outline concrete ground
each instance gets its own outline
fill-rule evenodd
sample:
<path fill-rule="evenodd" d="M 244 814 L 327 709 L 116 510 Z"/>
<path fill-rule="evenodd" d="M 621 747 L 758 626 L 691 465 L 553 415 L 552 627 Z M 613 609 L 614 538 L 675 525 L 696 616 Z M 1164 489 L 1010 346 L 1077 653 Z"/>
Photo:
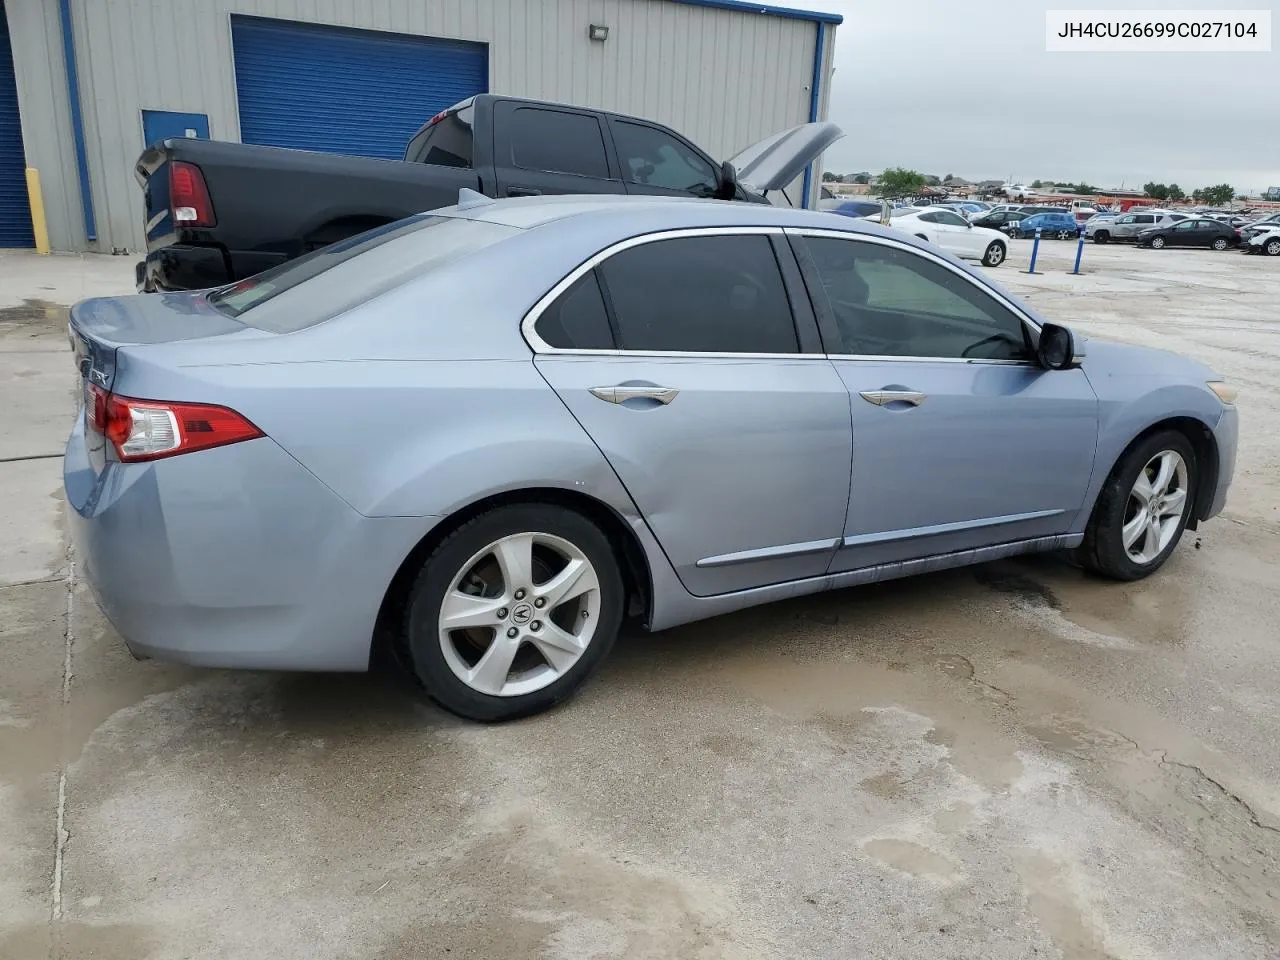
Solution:
<path fill-rule="evenodd" d="M 58 451 L 74 410 L 62 305 L 93 292 L 129 290 L 132 264 L 127 259 L 0 257 L 0 814 L 0 958 L 225 959 L 250 958 L 891 958 L 1263 960 L 1280 952 L 1280 433 L 1280 259 L 1089 246 L 1081 278 L 1064 274 L 1073 245 L 1047 243 L 1039 276 L 1025 276 L 1027 243 L 995 275 L 1051 316 L 1090 334 L 1172 348 L 1207 360 L 1240 387 L 1244 442 L 1227 515 L 1191 536 L 1157 577 L 1131 586 L 1097 582 L 1049 556 L 1001 563 L 774 605 L 653 636 L 629 635 L 578 700 L 550 715 L 496 728 L 455 722 L 379 677 L 235 674 L 132 661 L 79 582 L 63 533 Z"/>

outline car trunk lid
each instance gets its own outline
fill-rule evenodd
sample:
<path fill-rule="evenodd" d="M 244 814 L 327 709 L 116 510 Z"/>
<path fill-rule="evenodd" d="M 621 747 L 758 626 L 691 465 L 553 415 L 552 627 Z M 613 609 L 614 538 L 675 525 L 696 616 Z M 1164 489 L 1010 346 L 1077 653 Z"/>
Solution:
<path fill-rule="evenodd" d="M 104 468 L 106 460 L 101 432 L 94 421 L 95 405 L 112 392 L 117 376 L 120 349 L 129 346 L 216 337 L 245 330 L 245 325 L 213 309 L 203 293 L 175 293 L 87 299 L 71 308 L 68 334 L 80 380 L 80 390 L 86 413 L 85 427 L 91 463 L 96 475 Z"/>
<path fill-rule="evenodd" d="M 806 167 L 821 155 L 826 148 L 845 135 L 839 126 L 829 120 L 802 124 L 772 135 L 744 149 L 730 159 L 741 183 L 759 192 L 783 189 L 801 175 Z"/>

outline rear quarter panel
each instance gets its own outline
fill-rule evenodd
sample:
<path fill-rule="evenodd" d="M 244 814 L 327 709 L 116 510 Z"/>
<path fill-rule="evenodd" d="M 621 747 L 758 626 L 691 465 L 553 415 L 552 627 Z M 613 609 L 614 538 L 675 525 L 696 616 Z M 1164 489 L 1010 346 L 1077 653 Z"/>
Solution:
<path fill-rule="evenodd" d="M 137 397 L 221 403 L 241 412 L 359 513 L 371 516 L 443 516 L 490 494 L 531 487 L 563 488 L 594 496 L 628 518 L 636 511 L 602 454 L 534 367 L 532 353 L 519 332 L 520 319 L 533 303 L 598 245 L 592 238 L 550 244 L 524 234 L 489 249 L 491 255 L 472 257 L 392 291 L 328 322 L 280 336 L 252 329 L 208 340 L 148 345 L 118 351 L 116 391 Z"/>

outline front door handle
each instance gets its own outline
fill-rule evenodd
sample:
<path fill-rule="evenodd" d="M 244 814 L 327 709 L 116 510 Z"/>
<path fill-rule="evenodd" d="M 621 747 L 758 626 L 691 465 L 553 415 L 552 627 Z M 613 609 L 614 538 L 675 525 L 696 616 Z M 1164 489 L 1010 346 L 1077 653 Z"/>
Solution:
<path fill-rule="evenodd" d="M 894 403 L 904 403 L 914 407 L 924 402 L 926 395 L 920 392 L 905 390 L 875 390 L 860 392 L 860 396 L 869 403 L 882 406 Z"/>
<path fill-rule="evenodd" d="M 590 393 L 596 397 L 607 402 L 618 404 L 634 399 L 646 399 L 653 400 L 663 405 L 670 404 L 679 393 L 678 389 L 653 385 L 647 386 L 622 385 L 620 386 L 596 387 L 590 388 Z"/>
<path fill-rule="evenodd" d="M 507 188 L 507 197 L 518 197 L 539 196 L 543 193 L 540 189 L 524 187 L 516 187 L 515 186 Z"/>

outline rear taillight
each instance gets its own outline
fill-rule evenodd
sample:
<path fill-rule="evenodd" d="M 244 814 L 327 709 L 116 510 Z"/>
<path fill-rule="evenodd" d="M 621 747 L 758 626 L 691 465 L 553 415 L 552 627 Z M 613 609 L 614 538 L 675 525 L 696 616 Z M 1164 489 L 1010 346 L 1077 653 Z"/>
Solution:
<path fill-rule="evenodd" d="M 226 445 L 265 436 L 260 430 L 235 411 L 216 405 L 140 400 L 111 394 L 91 384 L 86 411 L 89 427 L 110 441 L 119 460 L 126 462 L 143 462 Z"/>
<path fill-rule="evenodd" d="M 193 164 L 177 161 L 170 161 L 169 168 L 170 203 L 175 220 L 178 224 L 195 227 L 212 227 L 216 225 L 216 219 L 205 180 L 199 167 Z"/>

